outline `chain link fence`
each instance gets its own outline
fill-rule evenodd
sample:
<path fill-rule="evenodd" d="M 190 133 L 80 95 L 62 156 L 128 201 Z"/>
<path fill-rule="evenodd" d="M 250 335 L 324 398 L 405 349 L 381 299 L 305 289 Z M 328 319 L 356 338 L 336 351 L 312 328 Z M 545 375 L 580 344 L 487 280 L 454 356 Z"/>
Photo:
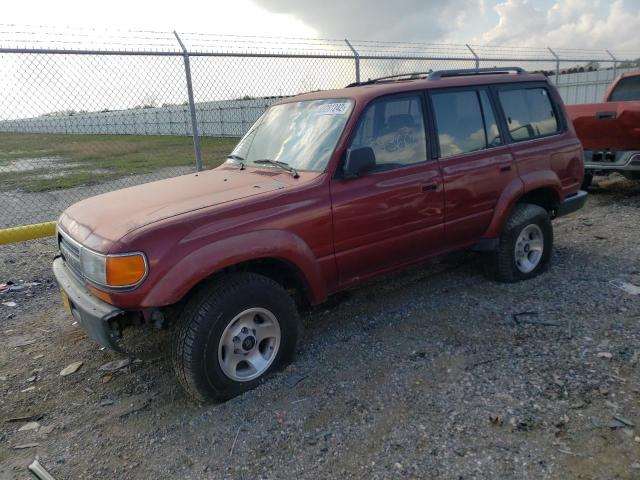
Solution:
<path fill-rule="evenodd" d="M 239 139 L 266 108 L 281 98 L 308 91 L 339 88 L 354 82 L 388 75 L 444 69 L 518 65 L 532 71 L 544 71 L 558 86 L 562 95 L 571 103 L 597 101 L 605 87 L 623 68 L 633 66 L 640 53 L 599 51 L 355 41 L 342 40 L 230 36 L 189 33 L 22 27 L 0 24 L 0 229 L 55 220 L 67 206 L 88 196 L 220 165 Z"/>

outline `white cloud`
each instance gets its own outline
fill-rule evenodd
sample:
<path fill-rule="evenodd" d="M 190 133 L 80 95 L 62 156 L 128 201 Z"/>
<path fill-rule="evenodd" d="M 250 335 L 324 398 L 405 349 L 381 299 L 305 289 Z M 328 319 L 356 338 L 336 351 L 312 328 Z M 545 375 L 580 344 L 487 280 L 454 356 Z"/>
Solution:
<path fill-rule="evenodd" d="M 639 46 L 638 27 L 640 23 L 640 6 L 638 0 L 615 0 L 608 2 L 601 2 L 597 0 L 558 0 L 548 9 L 543 9 L 536 3 L 526 0 L 507 0 L 493 7 L 499 18 L 497 24 L 474 40 L 480 43 L 500 45 L 551 46 L 562 48 L 572 48 L 632 50 L 637 51 Z"/>
<path fill-rule="evenodd" d="M 391 1 L 387 0 L 327 0 L 308 2 L 297 0 L 255 0 L 270 11 L 292 14 L 317 30 L 320 36 L 361 40 L 422 41 L 441 42 L 460 25 L 469 26 L 485 9 L 485 0 L 440 0 L 436 1 L 412 0 Z"/>

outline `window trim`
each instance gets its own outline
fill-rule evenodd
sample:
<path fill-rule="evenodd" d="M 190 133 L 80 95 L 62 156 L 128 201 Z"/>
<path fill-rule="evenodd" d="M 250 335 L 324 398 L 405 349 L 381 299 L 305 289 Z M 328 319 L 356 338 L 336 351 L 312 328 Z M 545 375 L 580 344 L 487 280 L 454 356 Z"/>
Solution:
<path fill-rule="evenodd" d="M 550 89 L 549 83 L 537 82 L 521 82 L 523 83 L 500 85 L 491 85 L 490 88 L 492 91 L 500 113 L 500 120 L 504 127 L 505 133 L 505 143 L 512 144 L 519 144 L 534 141 L 564 134 L 567 130 L 567 125 L 566 121 L 555 96 L 555 92 Z M 508 124 L 506 114 L 499 95 L 501 91 L 534 89 L 535 88 L 540 88 L 545 90 L 555 116 L 557 125 L 557 130 L 552 133 L 529 138 L 519 139 L 514 139 L 511 135 Z"/>
<path fill-rule="evenodd" d="M 425 93 L 424 89 L 417 89 L 415 90 L 384 94 L 376 97 L 369 100 L 362 110 L 349 133 L 345 146 L 333 175 L 333 179 L 343 180 L 342 171 L 346 157 L 346 153 L 350 148 L 356 134 L 361 124 L 369 109 L 378 102 L 393 98 L 414 97 L 419 99 L 422 113 L 425 138 L 425 147 L 426 159 L 422 161 L 384 170 L 375 170 L 364 174 L 363 176 L 392 172 L 407 168 L 426 165 L 436 158 L 431 155 L 431 144 L 435 142 L 430 142 L 430 124 L 429 117 L 426 106 Z"/>
<path fill-rule="evenodd" d="M 426 91 L 429 105 L 430 122 L 433 126 L 433 137 L 434 151 L 432 152 L 433 158 L 443 161 L 454 158 L 471 155 L 506 147 L 507 143 L 500 113 L 495 104 L 490 85 L 473 85 L 469 86 L 464 86 L 441 88 L 433 88 Z M 459 91 L 466 92 L 475 92 L 481 114 L 483 127 L 485 131 L 485 144 L 487 137 L 486 121 L 480 95 L 480 93 L 483 89 L 487 94 L 502 141 L 502 145 L 488 146 L 482 149 L 458 154 L 445 157 L 441 155 L 435 112 L 432 95 L 440 93 L 450 93 Z"/>
<path fill-rule="evenodd" d="M 476 90 L 476 98 L 477 98 L 481 116 L 483 129 L 484 133 L 485 148 L 482 150 L 489 148 L 489 144 L 488 139 L 489 139 L 487 125 L 487 120 L 484 109 L 480 90 Z M 497 120 L 494 113 L 494 119 L 497 125 Z"/>

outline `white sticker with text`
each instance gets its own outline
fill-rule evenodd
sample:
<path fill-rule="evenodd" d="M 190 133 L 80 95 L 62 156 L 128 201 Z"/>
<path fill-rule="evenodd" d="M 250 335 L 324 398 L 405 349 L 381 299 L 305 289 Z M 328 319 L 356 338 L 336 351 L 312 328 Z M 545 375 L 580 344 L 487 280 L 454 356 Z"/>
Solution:
<path fill-rule="evenodd" d="M 329 103 L 319 106 L 315 113 L 321 115 L 341 115 L 347 112 L 349 107 L 349 103 L 343 102 L 341 103 Z"/>

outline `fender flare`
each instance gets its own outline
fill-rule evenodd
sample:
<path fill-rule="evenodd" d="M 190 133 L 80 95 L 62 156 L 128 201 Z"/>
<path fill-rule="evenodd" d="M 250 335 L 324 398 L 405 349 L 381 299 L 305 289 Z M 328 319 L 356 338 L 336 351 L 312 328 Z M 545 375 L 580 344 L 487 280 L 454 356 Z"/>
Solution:
<path fill-rule="evenodd" d="M 562 189 L 560 180 L 556 174 L 550 170 L 542 170 L 528 173 L 515 178 L 504 188 L 496 204 L 491 222 L 482 239 L 492 239 L 500 236 L 503 227 L 513 207 L 517 202 L 521 198 L 527 193 L 542 188 L 552 189 L 559 205 L 560 202 Z"/>
<path fill-rule="evenodd" d="M 327 298 L 326 284 L 317 259 L 307 244 L 299 237 L 293 233 L 281 230 L 262 230 L 240 234 L 225 238 L 206 245 L 199 249 L 189 252 L 185 257 L 178 257 L 172 266 L 144 297 L 143 306 L 169 305 L 178 302 L 194 287 L 209 276 L 226 268 L 244 262 L 268 258 L 281 260 L 287 262 L 297 270 L 301 279 L 305 283 L 306 291 L 312 303 L 320 303 Z M 176 279 L 182 279 L 179 283 Z"/>

